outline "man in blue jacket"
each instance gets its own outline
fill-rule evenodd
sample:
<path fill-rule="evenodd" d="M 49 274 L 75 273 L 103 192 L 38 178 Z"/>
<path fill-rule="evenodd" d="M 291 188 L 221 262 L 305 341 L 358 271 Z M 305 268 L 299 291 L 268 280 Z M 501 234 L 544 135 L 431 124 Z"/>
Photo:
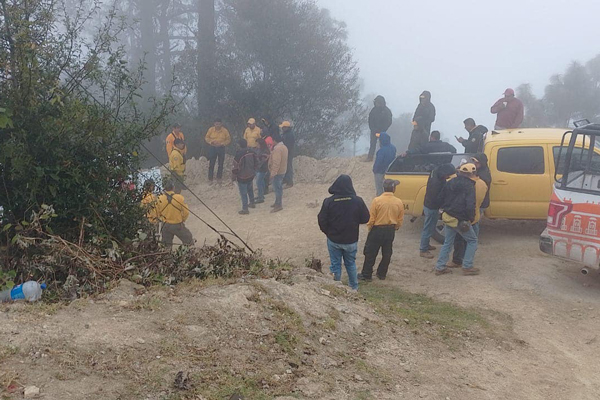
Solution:
<path fill-rule="evenodd" d="M 391 144 L 391 137 L 386 133 L 384 132 L 379 135 L 380 147 L 377 153 L 373 168 L 374 178 L 375 178 L 376 196 L 379 196 L 384 193 L 383 184 L 385 173 L 390 164 L 396 159 L 396 147 Z"/>
<path fill-rule="evenodd" d="M 332 196 L 324 200 L 322 207 L 318 215 L 318 221 L 320 229 L 327 237 L 327 242 L 331 264 L 330 269 L 335 281 L 341 281 L 341 268 L 342 258 L 346 268 L 350 288 L 355 292 L 358 288 L 356 257 L 358 247 L 359 225 L 368 223 L 370 216 L 369 210 L 363 200 L 356 195 L 350 176 L 346 175 L 340 175 L 330 188 L 329 192 Z"/>

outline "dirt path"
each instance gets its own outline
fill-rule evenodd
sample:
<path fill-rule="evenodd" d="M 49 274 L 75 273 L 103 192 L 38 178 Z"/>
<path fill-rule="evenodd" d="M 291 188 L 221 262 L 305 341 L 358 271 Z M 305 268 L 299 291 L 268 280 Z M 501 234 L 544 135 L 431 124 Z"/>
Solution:
<path fill-rule="evenodd" d="M 13 304 L 0 306 L 0 398 L 18 399 L 21 386 L 37 385 L 45 399 L 77 400 L 82 399 L 191 399 L 200 400 L 227 399 L 241 387 L 246 400 L 324 399 L 329 400 L 395 400 L 399 399 L 472 400 L 490 399 L 589 400 L 600 398 L 598 379 L 600 340 L 600 275 L 580 275 L 578 266 L 545 256 L 538 249 L 538 236 L 544 225 L 539 222 L 484 221 L 476 262 L 483 272 L 479 277 L 464 277 L 458 274 L 437 277 L 432 273 L 433 261 L 418 257 L 420 223 L 406 222 L 396 239 L 394 256 L 387 281 L 362 284 L 359 295 L 347 294 L 342 286 L 331 283 L 329 276 L 301 268 L 307 257 L 322 258 L 327 273 L 328 258 L 324 238 L 315 220 L 329 185 L 301 183 L 284 192 L 284 212 L 270 214 L 271 195 L 247 216 L 238 215 L 240 199 L 235 185 L 199 186 L 194 190 L 252 246 L 270 257 L 287 259 L 298 267 L 293 271 L 282 271 L 282 280 L 240 280 L 228 285 L 192 281 L 172 288 L 158 286 L 147 290 L 127 282 L 105 295 L 64 304 Z M 193 216 L 187 224 L 200 242 L 215 243 L 217 236 Z M 370 202 L 374 185 L 363 170 L 356 185 L 357 192 Z M 217 227 L 219 223 L 195 200 L 184 192 L 191 209 Z M 179 371 L 189 373 L 190 384 L 173 382 Z M 410 303 L 414 308 L 399 310 L 393 307 Z M 366 229 L 362 227 L 360 246 L 364 244 Z"/>
<path fill-rule="evenodd" d="M 418 257 L 419 221 L 412 224 L 408 221 L 397 236 L 389 280 L 371 285 L 392 285 L 461 305 L 481 307 L 510 315 L 514 322 L 514 331 L 525 347 L 474 354 L 458 370 L 448 371 L 458 376 L 469 374 L 485 388 L 477 398 L 600 399 L 600 385 L 596 377 L 600 362 L 597 356 L 600 346 L 600 276 L 595 272 L 582 276 L 577 265 L 542 255 L 538 248 L 538 235 L 543 230 L 544 222 L 486 221 L 482 225 L 481 241 L 475 262 L 484 272 L 479 277 L 464 277 L 459 274 L 437 277 L 430 273 L 434 262 Z M 283 213 L 269 214 L 268 201 L 244 218 L 237 215 L 239 201 L 235 187 L 212 188 L 202 187 L 203 196 L 216 211 L 227 216 L 227 221 L 255 247 L 265 249 L 266 255 L 290 259 L 299 265 L 311 254 L 328 262 L 324 236 L 319 231 L 316 218 L 322 199 L 327 196 L 327 185 L 300 185 L 285 191 Z M 371 182 L 356 182 L 357 193 L 370 202 L 372 189 Z M 207 237 L 209 241 L 214 239 L 199 223 L 191 222 L 191 226 L 198 238 Z M 367 231 L 362 229 L 360 246 L 364 243 Z M 190 200 L 192 207 L 198 206 Z"/>

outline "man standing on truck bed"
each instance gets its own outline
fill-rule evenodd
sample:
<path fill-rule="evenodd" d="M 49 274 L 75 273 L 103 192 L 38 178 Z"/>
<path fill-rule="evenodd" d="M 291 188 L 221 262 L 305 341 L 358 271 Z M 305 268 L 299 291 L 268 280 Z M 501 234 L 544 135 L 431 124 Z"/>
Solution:
<path fill-rule="evenodd" d="M 442 218 L 445 224 L 445 241 L 442 247 L 435 267 L 436 275 L 441 275 L 453 272 L 446 265 L 453 247 L 456 235 L 462 236 L 467 243 L 465 254 L 462 266 L 464 275 L 475 275 L 479 274 L 479 269 L 473 267 L 474 257 L 477 249 L 478 239 L 472 225 L 475 220 L 476 214 L 476 201 L 475 182 L 471 179 L 476 172 L 476 168 L 474 164 L 468 163 L 461 166 L 458 171 L 458 176 L 447 183 L 440 194 L 441 200 L 441 207 L 443 210 Z"/>
<path fill-rule="evenodd" d="M 435 121 L 436 113 L 435 107 L 431 102 L 431 93 L 428 91 L 423 91 L 419 98 L 419 104 L 414 114 L 412 123 L 414 127 L 408 148 L 410 150 L 415 149 L 427 143 L 431 130 L 431 124 Z"/>
<path fill-rule="evenodd" d="M 473 118 L 468 118 L 464 120 L 465 131 L 469 132 L 469 136 L 467 139 L 456 137 L 456 140 L 463 145 L 465 149 L 465 153 L 476 153 L 483 150 L 484 139 L 484 135 L 489 131 L 485 126 L 476 124 Z"/>
<path fill-rule="evenodd" d="M 497 118 L 495 126 L 495 130 L 510 129 L 514 129 L 519 128 L 523 121 L 524 117 L 524 106 L 522 102 L 515 97 L 515 93 L 513 89 L 509 88 L 504 91 L 504 97 L 498 100 L 491 108 L 491 114 L 497 114 Z"/>
<path fill-rule="evenodd" d="M 436 249 L 430 245 L 430 239 L 433 233 L 439 218 L 439 209 L 441 205 L 440 193 L 446 184 L 447 179 L 456 173 L 455 167 L 451 164 L 443 164 L 433 170 L 427 182 L 423 211 L 425 219 L 421 236 L 420 249 L 420 257 L 429 259 L 433 259 L 434 255 L 429 252 Z"/>
<path fill-rule="evenodd" d="M 387 131 L 392 124 L 392 119 L 393 119 L 391 110 L 386 105 L 386 101 L 384 97 L 379 94 L 374 100 L 374 106 L 369 115 L 368 121 L 371 134 L 370 139 L 370 146 L 367 161 L 372 161 L 375 154 L 377 143 L 377 137 L 376 135 Z"/>

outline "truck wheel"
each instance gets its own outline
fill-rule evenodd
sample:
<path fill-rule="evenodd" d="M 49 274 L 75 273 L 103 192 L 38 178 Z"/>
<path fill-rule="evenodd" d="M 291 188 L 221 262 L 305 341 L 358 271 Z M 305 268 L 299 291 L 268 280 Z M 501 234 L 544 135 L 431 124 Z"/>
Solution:
<path fill-rule="evenodd" d="M 444 224 L 442 220 L 438 220 L 434 231 L 432 237 L 435 241 L 441 244 L 443 244 L 445 240 L 444 229 Z"/>

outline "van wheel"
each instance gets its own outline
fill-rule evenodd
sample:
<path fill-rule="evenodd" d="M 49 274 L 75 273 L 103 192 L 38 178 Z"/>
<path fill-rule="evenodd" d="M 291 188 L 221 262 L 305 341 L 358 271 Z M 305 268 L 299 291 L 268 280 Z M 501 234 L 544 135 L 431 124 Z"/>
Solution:
<path fill-rule="evenodd" d="M 445 240 L 444 224 L 442 220 L 438 220 L 434 231 L 432 237 L 435 241 L 441 244 L 443 244 Z"/>

